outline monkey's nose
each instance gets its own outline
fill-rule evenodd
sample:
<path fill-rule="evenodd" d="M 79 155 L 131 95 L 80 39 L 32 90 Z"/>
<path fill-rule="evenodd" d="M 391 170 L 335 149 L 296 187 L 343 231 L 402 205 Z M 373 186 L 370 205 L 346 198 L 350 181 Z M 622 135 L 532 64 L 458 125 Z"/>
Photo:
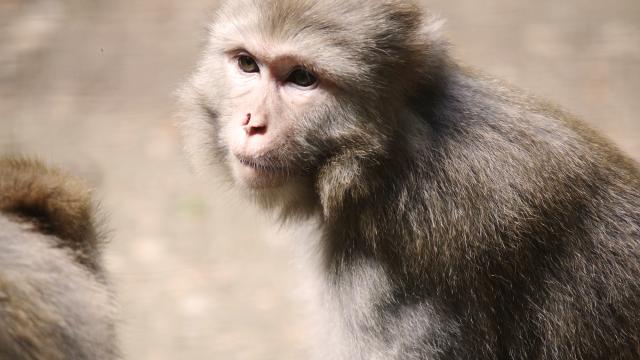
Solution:
<path fill-rule="evenodd" d="M 251 115 L 251 113 L 248 113 L 245 118 L 243 122 L 243 128 L 247 136 L 261 135 L 265 134 L 267 130 L 267 126 L 266 121 L 262 120 L 261 119 Z"/>

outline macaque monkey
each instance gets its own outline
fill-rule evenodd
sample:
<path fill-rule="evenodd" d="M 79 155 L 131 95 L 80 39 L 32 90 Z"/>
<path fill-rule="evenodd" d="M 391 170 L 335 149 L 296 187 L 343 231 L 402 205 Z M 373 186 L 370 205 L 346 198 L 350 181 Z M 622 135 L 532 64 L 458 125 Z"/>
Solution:
<path fill-rule="evenodd" d="M 100 260 L 102 238 L 97 228 L 89 191 L 81 182 L 57 170 L 46 167 L 40 162 L 18 158 L 0 157 L 0 359 L 23 360 L 108 360 L 119 358 L 115 333 L 115 307 Z"/>
<path fill-rule="evenodd" d="M 640 359 L 640 173 L 636 164 L 600 135 L 555 106 L 460 65 L 449 56 L 437 22 L 413 0 L 232 0 L 223 4 L 211 26 L 209 41 L 197 70 L 181 92 L 186 147 L 198 169 L 215 169 L 235 184 L 237 190 L 286 220 L 317 220 L 320 237 L 315 254 L 322 284 L 318 310 L 327 321 L 318 358 L 347 360 L 494 359 Z"/>

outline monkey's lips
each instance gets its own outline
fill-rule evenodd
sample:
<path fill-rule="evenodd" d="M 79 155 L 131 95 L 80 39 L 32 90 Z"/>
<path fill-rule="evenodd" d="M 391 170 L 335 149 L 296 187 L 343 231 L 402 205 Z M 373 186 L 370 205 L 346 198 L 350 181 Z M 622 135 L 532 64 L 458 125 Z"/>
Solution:
<path fill-rule="evenodd" d="M 286 178 L 288 173 L 288 168 L 275 159 L 268 157 L 250 157 L 235 154 L 237 166 L 234 166 L 234 172 L 237 178 L 250 187 L 254 188 L 275 187 L 280 186 Z"/>

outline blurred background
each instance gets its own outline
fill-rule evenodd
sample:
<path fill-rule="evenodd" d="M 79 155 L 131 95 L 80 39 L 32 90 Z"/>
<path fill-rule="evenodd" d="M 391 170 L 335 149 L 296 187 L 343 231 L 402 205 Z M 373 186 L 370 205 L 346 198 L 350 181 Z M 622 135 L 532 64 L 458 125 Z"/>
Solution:
<path fill-rule="evenodd" d="M 216 0 L 0 0 L 0 152 L 34 154 L 89 179 L 95 188 L 112 231 L 106 261 L 116 287 L 121 308 L 121 339 L 126 359 L 307 359 L 309 341 L 298 272 L 290 259 L 290 243 L 305 240 L 281 229 L 251 206 L 231 198 L 220 185 L 194 177 L 182 154 L 179 135 L 175 127 L 175 90 L 191 71 L 204 38 L 204 26 L 216 7 Z M 454 45 L 454 55 L 465 62 L 561 104 L 613 139 L 624 150 L 640 160 L 640 1 L 544 0 L 535 1 L 491 0 L 429 0 L 430 9 L 448 20 L 446 30 Z"/>

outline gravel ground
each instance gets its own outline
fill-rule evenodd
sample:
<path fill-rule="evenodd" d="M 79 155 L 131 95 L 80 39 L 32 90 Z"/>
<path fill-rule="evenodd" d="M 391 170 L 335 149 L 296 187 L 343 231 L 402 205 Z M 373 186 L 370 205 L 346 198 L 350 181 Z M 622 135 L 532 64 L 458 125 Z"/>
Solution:
<path fill-rule="evenodd" d="M 195 177 L 187 166 L 174 123 L 175 102 L 173 91 L 192 69 L 204 34 L 203 26 L 217 1 L 135 0 L 1 0 L 0 5 L 0 151 L 33 154 L 66 167 L 90 180 L 113 229 L 107 258 L 122 308 L 122 345 L 127 359 L 305 359 L 309 342 L 297 272 L 290 259 L 290 242 L 305 240 L 281 230 L 250 206 L 229 197 L 221 186 Z M 610 136 L 619 146 L 640 160 L 640 28 L 640 2 L 636 0 L 589 1 L 579 0 L 552 1 L 472 0 L 431 0 L 430 7 L 448 20 L 447 30 L 455 46 L 454 54 L 463 61 L 558 102 Z"/>

